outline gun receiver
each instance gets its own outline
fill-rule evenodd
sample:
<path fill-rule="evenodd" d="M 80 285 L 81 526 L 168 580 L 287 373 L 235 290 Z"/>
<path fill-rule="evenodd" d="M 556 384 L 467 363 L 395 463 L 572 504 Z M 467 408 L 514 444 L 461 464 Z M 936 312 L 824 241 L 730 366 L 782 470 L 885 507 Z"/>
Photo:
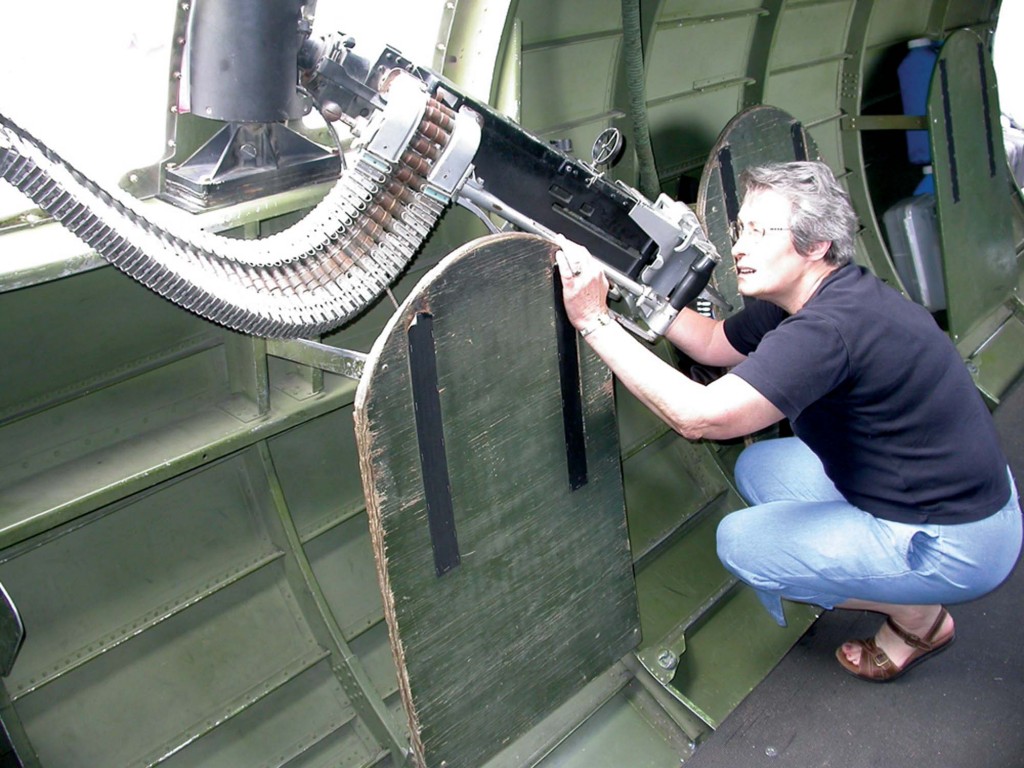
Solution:
<path fill-rule="evenodd" d="M 475 134 L 472 139 L 449 143 L 433 183 L 444 183 L 444 194 L 481 217 L 493 231 L 499 231 L 488 213 L 519 229 L 552 238 L 556 232 L 585 246 L 601 261 L 615 293 L 625 308 L 618 319 L 635 333 L 652 341 L 663 335 L 678 312 L 703 293 L 720 306 L 726 306 L 708 284 L 719 257 L 692 210 L 663 194 L 653 203 L 623 182 L 611 182 L 592 166 L 539 139 L 494 110 L 458 90 L 453 84 L 405 59 L 398 51 L 387 46 L 374 65 L 355 54 L 351 38 L 308 39 L 298 55 L 306 87 L 328 117 L 349 118 L 354 122 L 380 109 L 388 99 L 387 88 L 395 70 L 407 71 L 421 81 L 430 95 L 479 128 L 462 132 L 463 136 Z"/>

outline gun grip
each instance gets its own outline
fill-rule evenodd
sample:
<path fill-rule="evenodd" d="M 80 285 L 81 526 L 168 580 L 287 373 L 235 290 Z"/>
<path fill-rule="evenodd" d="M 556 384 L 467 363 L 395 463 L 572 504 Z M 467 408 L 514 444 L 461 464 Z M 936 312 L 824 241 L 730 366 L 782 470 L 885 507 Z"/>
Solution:
<path fill-rule="evenodd" d="M 714 258 L 707 254 L 702 253 L 694 259 L 669 298 L 669 302 L 674 309 L 681 310 L 695 299 L 704 289 L 709 281 L 717 263 Z"/>

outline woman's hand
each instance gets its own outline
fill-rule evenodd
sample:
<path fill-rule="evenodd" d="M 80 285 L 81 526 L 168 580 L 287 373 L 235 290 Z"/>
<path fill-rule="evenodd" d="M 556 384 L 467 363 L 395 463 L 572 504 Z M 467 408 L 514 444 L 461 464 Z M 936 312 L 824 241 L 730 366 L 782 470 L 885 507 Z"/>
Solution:
<path fill-rule="evenodd" d="M 578 329 L 589 327 L 608 312 L 607 299 L 609 284 L 601 266 L 586 248 L 559 235 L 556 239 L 561 248 L 555 255 L 561 279 L 564 303 L 568 317 L 573 326 Z"/>

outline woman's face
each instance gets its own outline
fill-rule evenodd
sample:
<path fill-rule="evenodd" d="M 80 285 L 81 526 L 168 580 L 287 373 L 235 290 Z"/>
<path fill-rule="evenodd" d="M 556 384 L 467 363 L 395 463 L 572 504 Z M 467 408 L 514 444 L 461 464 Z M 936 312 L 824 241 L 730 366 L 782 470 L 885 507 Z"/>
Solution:
<path fill-rule="evenodd" d="M 747 194 L 738 215 L 738 223 L 743 231 L 732 250 L 737 272 L 738 289 L 741 295 L 767 300 L 782 306 L 792 290 L 800 284 L 800 279 L 811 265 L 810 261 L 795 250 L 789 230 L 791 204 L 784 196 L 770 189 Z"/>

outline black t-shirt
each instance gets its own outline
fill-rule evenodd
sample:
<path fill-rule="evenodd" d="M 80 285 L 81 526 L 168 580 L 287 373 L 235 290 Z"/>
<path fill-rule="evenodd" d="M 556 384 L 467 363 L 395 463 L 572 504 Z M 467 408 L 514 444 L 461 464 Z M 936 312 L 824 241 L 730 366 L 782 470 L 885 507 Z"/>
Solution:
<path fill-rule="evenodd" d="M 963 523 L 982 519 L 999 510 L 1010 498 L 1006 464 L 992 418 L 955 347 L 924 308 L 911 302 L 861 267 L 850 264 L 829 275 L 805 306 L 791 316 L 769 302 L 748 300 L 744 310 L 724 321 L 728 341 L 747 358 L 732 370 L 782 411 L 792 424 L 793 430 L 821 459 L 830 479 L 851 503 L 879 517 L 899 522 Z"/>

